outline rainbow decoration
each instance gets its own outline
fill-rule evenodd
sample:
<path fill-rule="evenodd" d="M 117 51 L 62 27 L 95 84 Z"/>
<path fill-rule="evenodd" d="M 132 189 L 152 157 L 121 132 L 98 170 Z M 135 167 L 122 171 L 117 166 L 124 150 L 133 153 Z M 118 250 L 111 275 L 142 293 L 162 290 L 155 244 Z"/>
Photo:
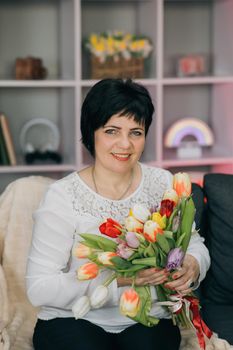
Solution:
<path fill-rule="evenodd" d="M 165 135 L 164 140 L 164 145 L 169 148 L 174 147 L 178 147 L 181 143 L 184 138 L 188 136 L 193 136 L 197 141 L 200 146 L 209 146 L 213 145 L 214 140 L 213 133 L 209 126 L 203 121 L 199 119 L 193 118 L 184 118 L 177 121 L 170 126 Z"/>

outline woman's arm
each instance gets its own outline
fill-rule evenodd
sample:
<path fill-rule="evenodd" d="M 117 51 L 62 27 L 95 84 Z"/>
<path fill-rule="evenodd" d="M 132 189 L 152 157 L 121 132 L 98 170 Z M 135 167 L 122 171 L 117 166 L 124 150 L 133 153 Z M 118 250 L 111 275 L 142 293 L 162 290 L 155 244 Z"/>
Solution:
<path fill-rule="evenodd" d="M 88 294 L 98 285 L 104 282 L 109 274 L 109 272 L 102 272 L 98 277 L 93 280 L 87 281 L 78 281 L 76 277 L 76 270 L 69 270 L 69 264 L 71 251 L 73 244 L 77 218 L 73 210 L 71 200 L 65 190 L 59 183 L 51 185 L 40 207 L 35 214 L 35 222 L 33 232 L 31 248 L 29 253 L 26 278 L 27 286 L 27 294 L 32 304 L 36 306 L 49 306 L 61 308 L 70 309 L 75 300 L 84 295 Z M 112 303 L 116 303 L 117 293 L 116 281 L 110 285 L 110 293 Z"/>

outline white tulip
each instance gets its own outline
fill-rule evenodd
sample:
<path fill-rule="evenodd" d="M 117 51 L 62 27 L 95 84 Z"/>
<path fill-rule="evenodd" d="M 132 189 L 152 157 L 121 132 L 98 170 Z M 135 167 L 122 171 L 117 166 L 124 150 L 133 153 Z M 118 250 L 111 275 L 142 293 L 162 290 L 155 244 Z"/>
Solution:
<path fill-rule="evenodd" d="M 82 297 L 78 299 L 75 303 L 72 308 L 72 311 L 76 320 L 83 317 L 84 316 L 89 312 L 90 308 L 90 301 L 88 297 L 86 296 L 82 296 Z"/>
<path fill-rule="evenodd" d="M 141 222 L 146 222 L 151 214 L 149 210 L 141 205 L 139 204 L 135 204 L 132 208 L 131 210 L 134 217 Z"/>
<path fill-rule="evenodd" d="M 92 308 L 97 309 L 95 308 L 99 308 L 103 306 L 107 300 L 108 299 L 109 291 L 107 287 L 103 285 L 99 285 L 94 291 L 91 296 L 90 299 L 90 303 Z"/>

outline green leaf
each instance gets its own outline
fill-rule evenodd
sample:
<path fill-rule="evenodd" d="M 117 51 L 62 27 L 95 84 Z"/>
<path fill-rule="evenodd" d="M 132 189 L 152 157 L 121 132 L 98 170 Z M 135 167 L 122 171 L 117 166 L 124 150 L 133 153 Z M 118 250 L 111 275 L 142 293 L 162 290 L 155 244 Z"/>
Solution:
<path fill-rule="evenodd" d="M 163 234 L 159 234 L 159 232 L 156 237 L 157 242 L 161 249 L 162 249 L 167 255 L 170 250 L 170 248 L 166 238 Z"/>
<path fill-rule="evenodd" d="M 174 239 L 172 239 L 168 238 L 167 241 L 169 245 L 170 249 L 170 250 L 176 247 L 176 243 Z"/>
<path fill-rule="evenodd" d="M 143 256 L 146 257 L 151 257 L 155 256 L 155 252 L 153 248 L 152 243 L 150 243 L 144 250 Z"/>
<path fill-rule="evenodd" d="M 111 258 L 111 261 L 117 269 L 121 270 L 125 270 L 132 267 L 132 263 L 118 256 L 116 256 Z"/>
<path fill-rule="evenodd" d="M 174 217 L 178 214 L 179 206 L 179 205 L 174 208 L 172 213 L 168 220 L 167 228 L 166 228 L 169 232 L 172 228 L 172 225 Z"/>
<path fill-rule="evenodd" d="M 176 243 L 176 247 L 179 247 L 177 248 L 182 247 L 182 242 L 186 235 L 186 232 L 183 232 L 179 238 Z"/>
<path fill-rule="evenodd" d="M 87 244 L 92 244 L 92 247 L 101 249 L 105 251 L 108 251 L 115 252 L 117 247 L 117 243 L 109 239 L 98 235 L 86 233 L 84 233 L 79 235 L 84 239 L 84 242 L 81 242 L 84 244 L 89 243 Z"/>
<path fill-rule="evenodd" d="M 173 239 L 173 232 L 168 230 L 167 230 L 163 232 L 164 236 L 167 238 Z"/>
<path fill-rule="evenodd" d="M 150 267 L 155 266 L 155 267 L 157 266 L 156 257 L 150 257 L 146 258 L 134 259 L 132 262 L 132 264 L 136 264 L 136 265 L 140 264 L 141 265 L 150 266 Z"/>
<path fill-rule="evenodd" d="M 192 197 L 190 197 L 186 200 L 186 204 L 184 209 L 182 213 L 181 224 L 181 232 L 183 233 L 185 232 L 186 234 L 182 242 L 182 248 L 185 253 L 186 251 L 190 241 L 192 230 L 192 226 L 194 221 L 195 213 L 195 206 Z"/>
<path fill-rule="evenodd" d="M 167 301 L 167 297 L 165 292 L 162 286 L 161 285 L 157 285 L 155 286 L 159 302 L 160 301 Z"/>
<path fill-rule="evenodd" d="M 139 295 L 140 299 L 140 307 L 138 312 L 136 316 L 132 318 L 134 320 L 148 327 L 151 327 L 157 325 L 159 321 L 159 319 L 149 315 L 151 308 L 152 303 L 151 300 L 151 296 L 150 287 L 144 286 L 135 286 L 134 288 Z"/>

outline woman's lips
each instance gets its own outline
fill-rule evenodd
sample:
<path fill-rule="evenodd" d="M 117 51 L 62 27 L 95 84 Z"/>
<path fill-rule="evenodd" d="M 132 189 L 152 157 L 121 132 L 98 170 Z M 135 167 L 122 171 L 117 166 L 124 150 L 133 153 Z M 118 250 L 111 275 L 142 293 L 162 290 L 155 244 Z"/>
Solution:
<path fill-rule="evenodd" d="M 130 158 L 130 154 L 129 153 L 125 154 L 115 153 L 111 153 L 115 159 L 119 160 L 120 161 L 126 161 Z"/>

